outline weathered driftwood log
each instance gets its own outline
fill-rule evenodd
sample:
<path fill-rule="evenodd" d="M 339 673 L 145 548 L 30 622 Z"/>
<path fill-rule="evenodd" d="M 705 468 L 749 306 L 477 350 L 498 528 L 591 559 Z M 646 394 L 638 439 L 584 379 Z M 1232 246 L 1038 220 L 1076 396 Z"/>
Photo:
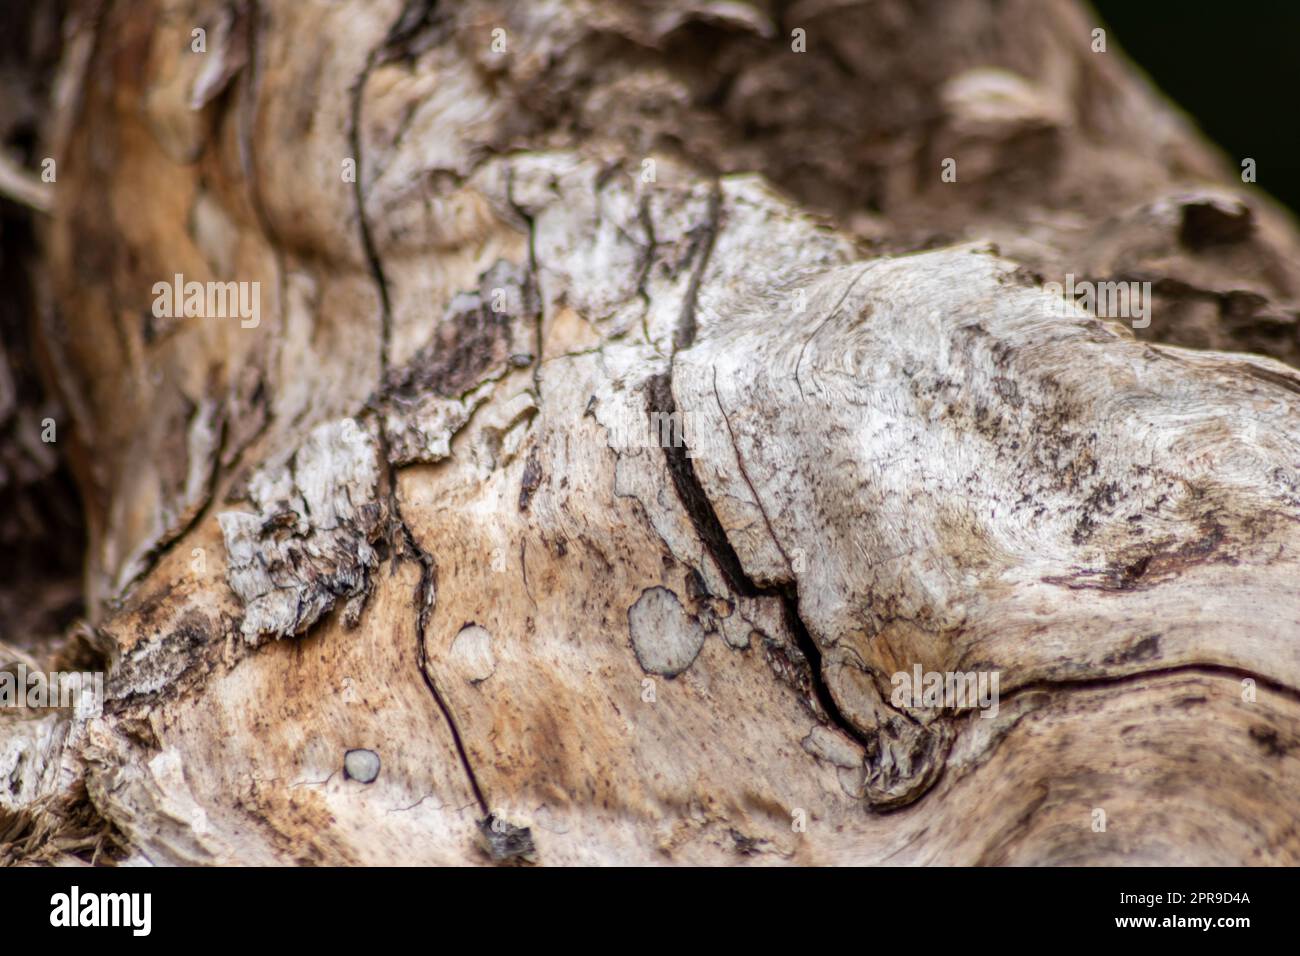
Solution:
<path fill-rule="evenodd" d="M 1300 420 L 1294 227 L 1097 43 L 1089 14 L 1066 2 L 443 4 L 278 2 L 89 4 L 74 14 L 48 137 L 60 171 L 48 230 L 49 294 L 40 327 L 70 419 L 91 535 L 87 622 L 67 643 L 104 654 L 110 672 L 103 716 L 82 722 L 54 712 L 0 728 L 10 858 L 49 861 L 94 849 L 156 862 L 768 862 L 824 863 L 1300 862 Z M 1149 328 L 1098 317 L 1049 288 L 1067 282 L 1150 282 Z M 177 274 L 183 282 L 261 283 L 227 308 L 154 308 Z"/>

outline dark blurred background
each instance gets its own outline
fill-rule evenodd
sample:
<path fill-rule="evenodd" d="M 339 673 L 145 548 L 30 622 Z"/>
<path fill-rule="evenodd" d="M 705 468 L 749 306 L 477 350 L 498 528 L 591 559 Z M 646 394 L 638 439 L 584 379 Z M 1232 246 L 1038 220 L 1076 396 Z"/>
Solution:
<path fill-rule="evenodd" d="M 1300 214 L 1300 107 L 1300 0 L 1092 0 L 1111 41 L 1118 44 L 1181 109 L 1239 165 L 1241 158 L 1252 157 L 1257 161 L 1257 184 Z"/>

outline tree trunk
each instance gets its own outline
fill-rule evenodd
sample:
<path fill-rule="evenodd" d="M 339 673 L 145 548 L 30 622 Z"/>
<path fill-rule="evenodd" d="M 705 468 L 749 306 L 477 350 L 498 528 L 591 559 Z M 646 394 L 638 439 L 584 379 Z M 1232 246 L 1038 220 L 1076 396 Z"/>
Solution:
<path fill-rule="evenodd" d="M 59 171 L 44 225 L 36 340 L 64 409 L 57 431 L 85 504 L 87 620 L 29 655 L 44 665 L 101 655 L 109 676 L 102 715 L 85 721 L 55 710 L 0 721 L 0 838 L 11 861 L 142 860 L 154 863 L 1300 863 L 1300 436 L 1299 239 L 1291 221 L 1144 85 L 1085 8 L 1065 0 L 671 3 L 108 0 L 73 7 L 42 143 Z M 1065 292 L 1132 281 L 1127 314 Z M 190 303 L 185 283 L 237 283 Z"/>

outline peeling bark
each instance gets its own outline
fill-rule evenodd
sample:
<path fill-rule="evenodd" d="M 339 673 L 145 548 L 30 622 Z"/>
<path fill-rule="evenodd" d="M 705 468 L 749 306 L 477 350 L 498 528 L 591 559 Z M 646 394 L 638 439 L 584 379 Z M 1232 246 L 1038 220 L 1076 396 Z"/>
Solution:
<path fill-rule="evenodd" d="M 1090 15 L 1074 3 L 496 3 L 151 0 L 143 5 L 87 4 L 74 9 L 48 139 L 62 169 L 45 235 L 49 269 L 37 330 L 76 436 L 72 459 L 89 525 L 85 622 L 61 652 L 103 656 L 110 679 L 102 717 L 0 720 L 0 826 L 8 860 L 54 862 L 89 853 L 152 863 L 1299 863 L 1300 759 L 1300 355 L 1296 227 L 1135 77 L 1119 55 L 1090 52 Z M 261 320 L 152 315 L 150 288 L 180 272 L 187 280 L 260 282 Z M 1134 329 L 1051 292 L 1064 277 L 1152 283 L 1151 325 Z M 897 674 L 997 674 L 997 706 L 898 695 Z M 187 52 L 202 25 L 209 52 Z"/>

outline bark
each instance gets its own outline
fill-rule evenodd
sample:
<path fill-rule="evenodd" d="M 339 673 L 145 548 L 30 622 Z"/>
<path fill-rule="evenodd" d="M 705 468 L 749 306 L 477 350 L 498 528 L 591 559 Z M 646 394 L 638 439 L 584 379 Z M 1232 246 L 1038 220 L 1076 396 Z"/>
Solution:
<path fill-rule="evenodd" d="M 1145 85 L 1115 48 L 1093 53 L 1092 13 L 1064 0 L 755 3 L 152 1 L 75 5 L 44 136 L 60 170 L 44 238 L 37 335 L 66 413 L 60 432 L 85 505 L 87 617 L 47 654 L 101 654 L 110 675 L 103 716 L 79 721 L 58 710 L 0 724 L 0 836 L 12 861 L 128 860 L 158 863 L 1300 863 L 1300 472 L 1297 233 L 1292 222 Z M 153 286 L 179 273 L 188 281 L 260 282 L 259 320 L 156 316 Z M 1043 287 L 1065 278 L 1153 283 L 1149 328 L 1098 317 Z M 892 676 L 914 671 L 997 673 L 997 710 L 897 699 Z"/>

